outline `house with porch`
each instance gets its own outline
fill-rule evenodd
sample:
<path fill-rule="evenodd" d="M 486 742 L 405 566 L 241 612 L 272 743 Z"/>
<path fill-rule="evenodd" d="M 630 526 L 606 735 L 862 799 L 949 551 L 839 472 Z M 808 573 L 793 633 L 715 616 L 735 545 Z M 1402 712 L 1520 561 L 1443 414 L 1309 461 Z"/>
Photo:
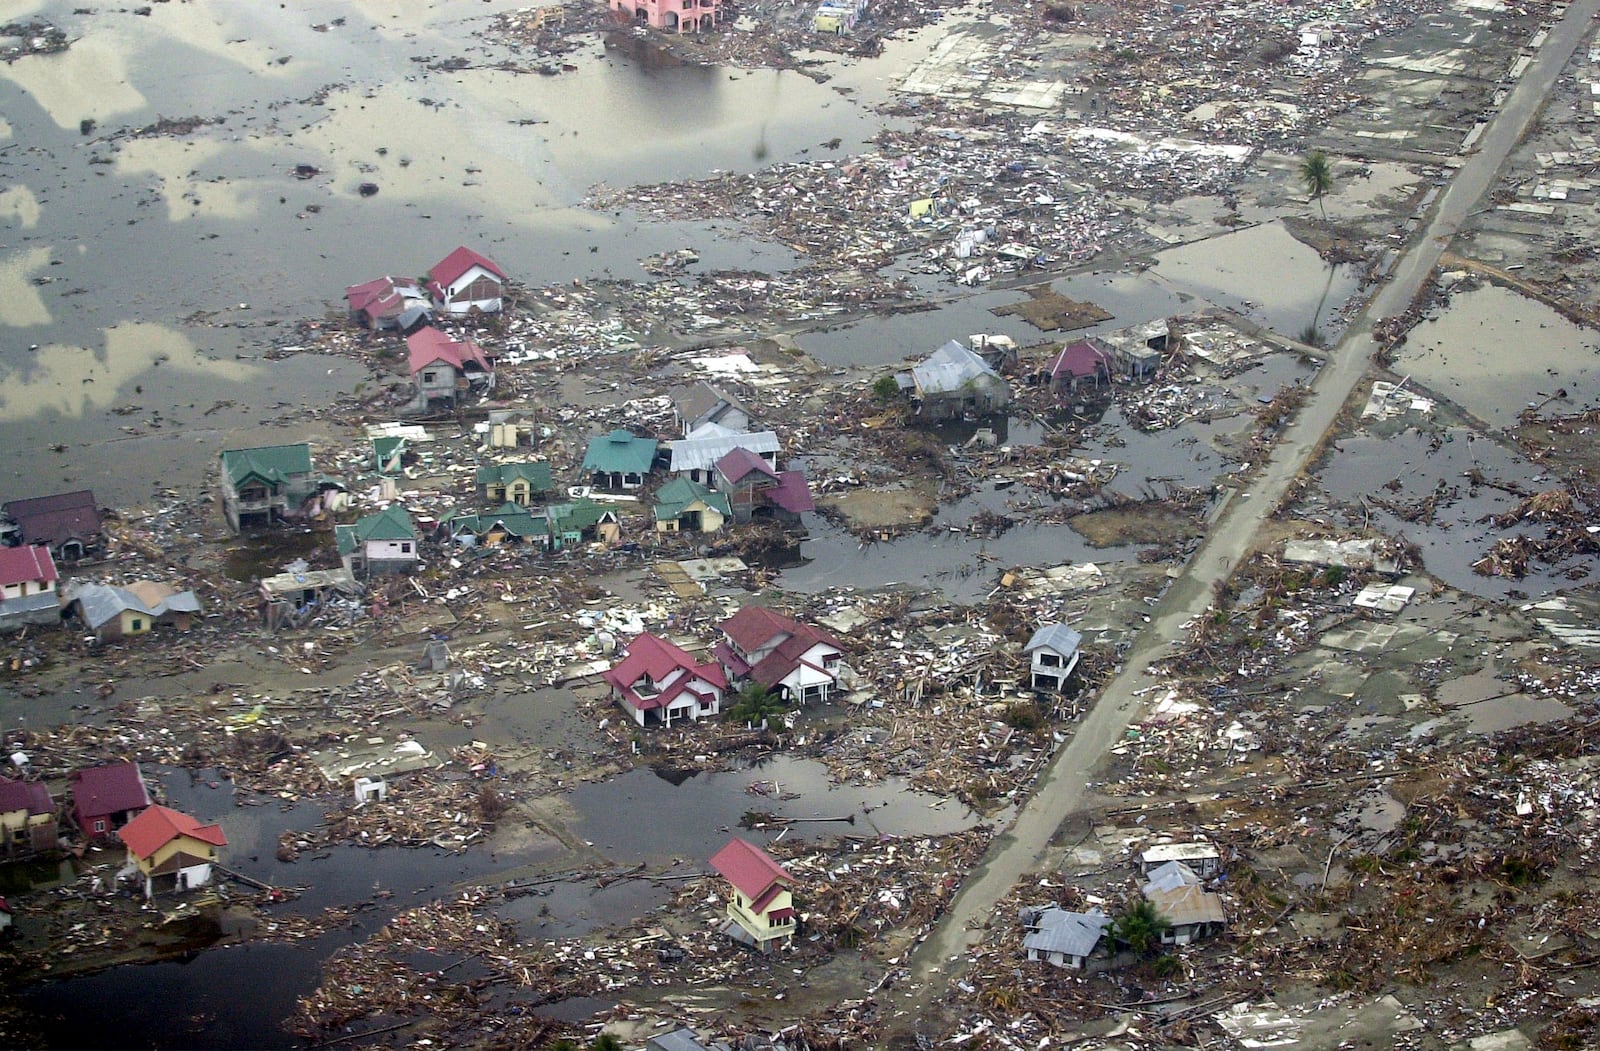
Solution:
<path fill-rule="evenodd" d="M 669 393 L 679 434 L 687 438 L 713 423 L 731 433 L 747 432 L 753 420 L 750 410 L 735 396 L 705 383 L 698 383 L 691 386 L 676 388 Z"/>
<path fill-rule="evenodd" d="M 454 250 L 429 271 L 427 287 L 437 308 L 447 314 L 460 316 L 476 313 L 496 313 L 501 310 L 507 275 L 497 264 L 472 249 L 462 246 Z"/>
<path fill-rule="evenodd" d="M 684 476 L 668 481 L 657 490 L 654 511 L 656 531 L 666 533 L 686 532 L 699 533 L 713 533 L 719 531 L 733 517 L 727 496 Z"/>
<path fill-rule="evenodd" d="M 336 545 L 345 569 L 360 578 L 383 574 L 411 572 L 419 560 L 418 531 L 407 510 L 397 502 L 377 513 L 360 518 L 353 524 L 335 526 Z"/>
<path fill-rule="evenodd" d="M 494 511 L 462 511 L 443 517 L 436 530 L 437 538 L 464 547 L 494 548 L 502 546 L 525 544 L 545 549 L 550 541 L 549 525 L 545 511 L 534 511 L 518 503 L 507 501 Z"/>
<path fill-rule="evenodd" d="M 493 362 L 481 346 L 471 340 L 457 341 L 432 325 L 417 329 L 406 337 L 409 371 L 416 389 L 416 395 L 411 407 L 412 411 L 425 412 L 438 407 L 453 408 L 460 404 L 471 394 L 482 394 L 492 391 L 495 385 Z"/>
<path fill-rule="evenodd" d="M 1115 357 L 1097 340 L 1090 338 L 1064 345 L 1047 370 L 1047 381 L 1050 388 L 1057 396 L 1074 393 L 1083 385 L 1097 388 L 1110 382 L 1115 368 Z"/>
<path fill-rule="evenodd" d="M 4 839 L 4 852 L 9 855 L 37 852 L 54 849 L 58 841 L 56 807 L 47 785 L 41 781 L 15 780 L 0 778 L 0 837 Z"/>
<path fill-rule="evenodd" d="M 717 626 L 723 637 L 712 650 L 730 682 L 753 681 L 794 704 L 825 703 L 838 691 L 843 648 L 837 639 L 821 630 L 761 606 L 747 605 Z"/>
<path fill-rule="evenodd" d="M 49 548 L 43 545 L 24 544 L 16 547 L 0 547 L 0 632 L 18 630 L 28 625 L 58 625 L 61 618 L 60 600 L 57 591 L 59 575 Z"/>
<path fill-rule="evenodd" d="M 1143 896 L 1170 925 L 1161 937 L 1162 944 L 1182 946 L 1221 933 L 1226 927 L 1226 918 L 1220 896 L 1205 889 L 1202 879 L 1190 867 L 1179 861 L 1170 861 L 1150 870 L 1146 882 L 1141 889 Z"/>
<path fill-rule="evenodd" d="M 716 462 L 714 475 L 716 488 L 727 495 L 735 520 L 742 523 L 758 520 L 775 520 L 787 525 L 799 525 L 803 513 L 816 510 L 804 471 L 778 471 L 759 455 L 745 448 L 735 448 Z"/>
<path fill-rule="evenodd" d="M 722 0 L 612 0 L 612 10 L 617 20 L 674 33 L 709 32 L 721 23 L 723 15 Z"/>
<path fill-rule="evenodd" d="M 738 837 L 734 837 L 710 859 L 710 866 L 728 882 L 727 918 L 720 930 L 737 942 L 753 947 L 764 953 L 791 944 L 797 930 L 797 915 L 793 904 L 792 889 L 796 884 L 794 878 L 762 849 Z"/>
<path fill-rule="evenodd" d="M 727 679 L 717 662 L 699 663 L 672 642 L 646 632 L 632 640 L 625 649 L 623 659 L 602 674 L 622 708 L 641 727 L 668 727 L 679 722 L 717 716 L 720 712 L 722 697 L 727 688 Z"/>
<path fill-rule="evenodd" d="M 385 276 L 364 283 L 347 287 L 345 293 L 351 321 L 376 331 L 396 330 L 407 331 L 426 319 L 431 302 L 427 291 L 415 280 Z"/>
<path fill-rule="evenodd" d="M 1023 651 L 1030 661 L 1030 689 L 1063 692 L 1080 658 L 1081 633 L 1062 624 L 1045 624 L 1035 631 Z"/>
<path fill-rule="evenodd" d="M 615 543 L 621 539 L 620 516 L 615 507 L 587 498 L 583 498 L 568 503 L 547 505 L 545 514 L 551 550 L 561 551 L 587 543 Z"/>
<path fill-rule="evenodd" d="M 227 450 L 220 454 L 220 492 L 223 511 L 230 527 L 236 532 L 269 527 L 276 522 L 296 516 L 307 501 L 319 491 L 322 483 L 314 474 L 309 443 Z"/>
<path fill-rule="evenodd" d="M 168 584 L 146 580 L 118 586 L 75 580 L 63 588 L 61 597 L 67 612 L 76 617 L 101 641 L 125 638 L 150 633 L 158 624 L 187 632 L 201 607 L 193 590 L 180 591 Z"/>
<path fill-rule="evenodd" d="M 536 503 L 542 503 L 553 491 L 551 465 L 543 460 L 486 464 L 477 468 L 476 481 L 480 498 L 496 505 L 512 502 L 526 507 Z"/>
<path fill-rule="evenodd" d="M 734 431 L 720 424 L 710 423 L 702 426 L 686 437 L 672 441 L 669 447 L 669 470 L 674 474 L 705 485 L 714 484 L 716 462 L 736 448 L 743 448 L 757 455 L 776 471 L 780 445 L 776 433 L 771 431 L 750 432 Z"/>
<path fill-rule="evenodd" d="M 212 875 L 212 867 L 218 860 L 218 848 L 227 845 L 226 836 L 218 824 L 202 824 L 191 816 L 161 805 L 153 805 L 122 827 L 117 834 L 126 847 L 128 865 L 134 868 L 142 878 L 147 899 L 153 898 L 158 887 L 179 893 L 210 884 Z"/>
<path fill-rule="evenodd" d="M 71 774 L 70 783 L 73 800 L 71 815 L 76 826 L 90 840 L 106 839 L 153 803 L 137 763 L 122 762 L 77 770 Z"/>
<path fill-rule="evenodd" d="M 1063 969 L 1083 970 L 1100 945 L 1113 919 L 1096 907 L 1085 913 L 1070 912 L 1053 903 L 1047 906 L 1025 908 L 1021 916 L 1025 931 L 1023 945 L 1029 961 L 1041 961 Z"/>
<path fill-rule="evenodd" d="M 912 398 L 918 415 L 929 420 L 953 419 L 994 414 L 1004 409 L 1011 399 L 1010 384 L 974 350 L 952 340 L 896 379 Z"/>
<path fill-rule="evenodd" d="M 45 545 L 57 563 L 79 561 L 98 551 L 103 542 L 102 515 L 91 490 L 80 490 L 40 497 L 8 501 L 0 509 L 6 523 L 0 530 L 0 540 L 8 544 Z"/>
<path fill-rule="evenodd" d="M 629 491 L 642 487 L 654 464 L 658 443 L 655 439 L 639 437 L 625 429 L 617 428 L 607 434 L 593 438 L 590 442 L 579 470 L 589 476 L 595 488 L 613 491 Z"/>

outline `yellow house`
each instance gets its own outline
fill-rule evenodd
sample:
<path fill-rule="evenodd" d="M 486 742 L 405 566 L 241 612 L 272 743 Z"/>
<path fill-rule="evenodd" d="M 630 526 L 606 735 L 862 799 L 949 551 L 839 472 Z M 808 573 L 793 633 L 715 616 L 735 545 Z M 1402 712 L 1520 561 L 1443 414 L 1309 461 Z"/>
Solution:
<path fill-rule="evenodd" d="M 0 834 L 4 840 L 4 850 L 8 853 L 47 850 L 57 846 L 56 808 L 47 786 L 43 782 L 0 779 Z"/>
<path fill-rule="evenodd" d="M 510 501 L 525 507 L 548 497 L 553 487 L 550 463 L 542 461 L 483 465 L 477 470 L 476 477 L 481 497 L 490 503 L 499 504 Z"/>
<path fill-rule="evenodd" d="M 173 890 L 180 892 L 210 883 L 212 866 L 218 859 L 218 848 L 228 843 L 219 825 L 202 825 L 189 815 L 158 805 L 151 805 L 116 833 L 127 846 L 129 862 L 144 876 L 146 897 L 153 897 L 157 881 L 171 877 Z"/>
<path fill-rule="evenodd" d="M 766 952 L 775 946 L 784 947 L 792 941 L 797 929 L 797 920 L 790 889 L 794 883 L 793 878 L 764 851 L 735 836 L 711 858 L 710 865 L 729 882 L 731 891 L 727 908 L 729 919 L 721 927 L 722 932 L 734 940 Z"/>

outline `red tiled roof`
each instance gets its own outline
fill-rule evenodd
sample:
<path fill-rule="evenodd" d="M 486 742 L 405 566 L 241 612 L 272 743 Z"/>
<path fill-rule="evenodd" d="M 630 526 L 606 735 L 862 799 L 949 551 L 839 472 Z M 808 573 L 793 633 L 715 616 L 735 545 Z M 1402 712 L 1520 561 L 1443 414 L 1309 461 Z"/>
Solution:
<path fill-rule="evenodd" d="M 749 653 L 762 648 L 778 635 L 793 635 L 802 625 L 792 618 L 758 605 L 747 605 L 719 624 L 718 628 L 744 652 Z"/>
<path fill-rule="evenodd" d="M 91 490 L 82 490 L 34 498 L 9 501 L 2 508 L 19 526 L 23 539 L 28 543 L 57 543 L 71 538 L 86 539 L 101 532 L 101 516 Z"/>
<path fill-rule="evenodd" d="M 14 585 L 26 582 L 52 583 L 58 579 L 58 573 L 48 547 L 25 544 L 14 548 L 0 547 L 0 585 Z"/>
<path fill-rule="evenodd" d="M 720 689 L 727 689 L 726 676 L 716 663 L 697 664 L 682 648 L 646 632 L 628 644 L 624 659 L 601 675 L 607 682 L 634 700 L 639 700 L 632 693 L 632 685 L 645 675 L 655 682 L 663 682 L 674 670 L 681 669 Z M 692 678 L 686 677 L 662 692 L 636 706 L 643 708 L 662 707 L 692 685 Z"/>
<path fill-rule="evenodd" d="M 454 250 L 429 271 L 430 284 L 441 287 L 450 285 L 475 266 L 480 266 L 503 281 L 507 279 L 504 271 L 488 258 L 462 245 Z"/>
<path fill-rule="evenodd" d="M 733 838 L 710 859 L 710 866 L 730 882 L 744 897 L 757 901 L 778 883 L 793 884 L 794 879 L 763 850 L 737 837 Z"/>
<path fill-rule="evenodd" d="M 54 805 L 47 785 L 42 782 L 30 782 L 0 779 L 0 813 L 7 813 L 24 810 L 30 815 L 48 814 L 54 812 Z"/>
<path fill-rule="evenodd" d="M 404 307 L 404 291 L 413 291 L 419 298 L 423 291 L 412 281 L 397 281 L 389 275 L 357 285 L 347 287 L 345 295 L 350 309 L 356 312 L 364 312 L 375 318 L 398 312 Z"/>
<path fill-rule="evenodd" d="M 750 669 L 749 677 L 760 684 L 770 688 L 782 680 L 799 666 L 805 653 L 818 644 L 826 645 L 837 651 L 842 649 L 839 643 L 830 636 L 808 625 L 800 624 L 793 636 L 782 643 L 770 654 Z"/>
<path fill-rule="evenodd" d="M 753 472 L 758 472 L 774 480 L 778 479 L 778 474 L 762 457 L 747 449 L 740 447 L 732 450 L 716 462 L 715 467 L 729 482 L 737 484 Z"/>
<path fill-rule="evenodd" d="M 151 800 L 136 764 L 132 761 L 77 770 L 71 775 L 74 807 L 80 818 L 101 816 L 149 806 Z"/>
<path fill-rule="evenodd" d="M 193 817 L 160 805 L 155 805 L 148 808 L 118 831 L 118 835 L 136 858 L 147 859 L 163 846 L 182 835 L 216 846 L 226 845 L 227 841 L 219 825 L 202 825 Z"/>
<path fill-rule="evenodd" d="M 1093 376 L 1101 369 L 1109 370 L 1112 364 L 1112 359 L 1108 353 L 1084 339 L 1064 346 L 1049 371 L 1053 377 L 1066 373 L 1076 378 L 1084 378 Z"/>
<path fill-rule="evenodd" d="M 427 326 L 417 330 L 407 337 L 410 372 L 414 374 L 437 361 L 442 361 L 461 371 L 468 362 L 474 362 L 486 371 L 491 370 L 491 365 L 480 347 L 475 342 L 454 340 L 437 328 Z"/>

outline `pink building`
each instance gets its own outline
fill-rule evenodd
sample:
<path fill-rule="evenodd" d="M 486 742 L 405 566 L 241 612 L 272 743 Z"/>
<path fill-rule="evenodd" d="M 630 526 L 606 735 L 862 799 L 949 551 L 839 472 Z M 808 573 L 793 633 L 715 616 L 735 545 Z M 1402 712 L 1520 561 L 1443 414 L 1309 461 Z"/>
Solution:
<path fill-rule="evenodd" d="M 620 19 L 672 32 L 708 32 L 721 22 L 722 0 L 612 0 L 613 10 Z"/>

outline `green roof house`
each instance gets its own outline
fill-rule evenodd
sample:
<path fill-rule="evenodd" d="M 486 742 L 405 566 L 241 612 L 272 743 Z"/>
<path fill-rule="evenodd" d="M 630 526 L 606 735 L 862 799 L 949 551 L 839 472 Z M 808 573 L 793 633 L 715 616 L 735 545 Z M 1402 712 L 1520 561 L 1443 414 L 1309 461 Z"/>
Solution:
<path fill-rule="evenodd" d="M 733 516 L 728 497 L 686 477 L 678 477 L 664 484 L 657 492 L 654 511 L 657 532 L 692 532 L 711 533 L 720 530 L 725 522 Z"/>
<path fill-rule="evenodd" d="M 550 464 L 543 460 L 483 465 L 477 469 L 476 476 L 480 497 L 486 501 L 497 504 L 507 501 L 526 506 L 546 498 L 553 488 Z"/>
<path fill-rule="evenodd" d="M 638 437 L 624 429 L 618 428 L 605 435 L 592 439 L 581 465 L 581 471 L 591 473 L 594 487 L 609 490 L 633 490 L 642 486 L 654 463 L 658 444 L 656 440 Z"/>
<path fill-rule="evenodd" d="M 302 443 L 294 445 L 271 446 L 223 451 L 220 456 L 220 488 L 223 510 L 231 528 L 236 532 L 269 526 L 275 521 L 291 516 L 305 500 L 318 491 L 318 479 L 314 477 L 309 444 Z"/>
<path fill-rule="evenodd" d="M 381 512 L 360 518 L 352 525 L 340 525 L 335 527 L 335 539 L 345 568 L 358 577 L 367 577 L 374 574 L 407 572 L 414 567 L 418 559 L 418 534 L 410 515 L 401 504 L 392 504 Z"/>
<path fill-rule="evenodd" d="M 527 543 L 543 546 L 549 542 L 549 531 L 545 513 L 534 512 L 514 502 L 508 501 L 495 511 L 461 511 L 446 517 L 440 524 L 439 531 L 443 537 L 462 546 L 495 547 L 507 544 Z"/>
<path fill-rule="evenodd" d="M 581 499 L 570 503 L 549 505 L 545 510 L 552 550 L 561 550 L 589 541 L 614 542 L 620 538 L 620 517 L 614 507 L 589 499 Z"/>

